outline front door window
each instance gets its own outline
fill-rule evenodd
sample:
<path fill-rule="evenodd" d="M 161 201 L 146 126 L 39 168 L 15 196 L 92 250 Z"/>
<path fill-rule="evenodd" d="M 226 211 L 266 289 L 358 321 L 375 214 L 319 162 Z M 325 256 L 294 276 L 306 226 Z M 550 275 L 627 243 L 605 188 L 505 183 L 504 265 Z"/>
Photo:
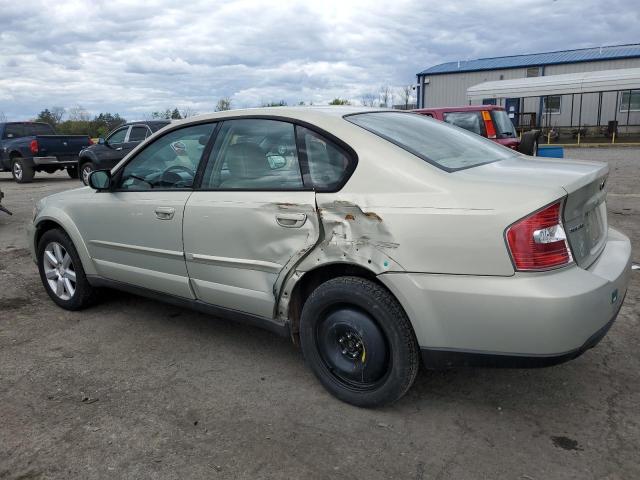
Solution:
<path fill-rule="evenodd" d="M 209 123 L 187 127 L 169 132 L 148 145 L 130 161 L 124 167 L 118 181 L 118 189 L 132 191 L 159 189 L 180 189 L 191 188 L 205 147 L 215 127 L 215 123 Z"/>

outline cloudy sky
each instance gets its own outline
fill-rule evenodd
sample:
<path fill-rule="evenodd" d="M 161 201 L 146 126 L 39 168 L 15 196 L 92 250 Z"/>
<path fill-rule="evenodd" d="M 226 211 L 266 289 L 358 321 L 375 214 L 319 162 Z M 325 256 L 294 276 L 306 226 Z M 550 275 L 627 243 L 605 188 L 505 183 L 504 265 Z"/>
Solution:
<path fill-rule="evenodd" d="M 357 102 L 365 93 L 377 93 L 381 84 L 397 87 L 415 82 L 415 73 L 432 65 L 448 61 L 593 46 L 640 42 L 640 20 L 637 0 L 469 0 L 465 1 L 399 0 L 309 0 L 297 1 L 223 0 L 141 1 L 127 0 L 61 1 L 0 0 L 0 112 L 10 119 L 32 118 L 44 107 L 81 105 L 93 114 L 102 111 L 119 112 L 128 119 L 139 119 L 156 110 L 177 106 L 203 113 L 213 110 L 218 98 L 230 96 L 234 107 L 249 107 L 272 101 L 325 103 L 338 96 Z"/>

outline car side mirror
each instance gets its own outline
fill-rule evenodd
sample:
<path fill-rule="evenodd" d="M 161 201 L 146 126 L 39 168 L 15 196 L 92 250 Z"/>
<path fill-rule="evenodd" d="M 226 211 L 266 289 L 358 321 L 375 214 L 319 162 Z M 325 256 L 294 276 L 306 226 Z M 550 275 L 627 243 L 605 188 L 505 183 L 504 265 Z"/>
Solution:
<path fill-rule="evenodd" d="M 96 170 L 91 172 L 88 179 L 89 186 L 95 190 L 100 191 L 109 190 L 111 186 L 111 174 L 109 170 Z"/>
<path fill-rule="evenodd" d="M 101 137 L 99 139 L 98 137 L 98 142 L 97 142 L 98 144 L 103 145 L 107 143 L 105 139 Z"/>

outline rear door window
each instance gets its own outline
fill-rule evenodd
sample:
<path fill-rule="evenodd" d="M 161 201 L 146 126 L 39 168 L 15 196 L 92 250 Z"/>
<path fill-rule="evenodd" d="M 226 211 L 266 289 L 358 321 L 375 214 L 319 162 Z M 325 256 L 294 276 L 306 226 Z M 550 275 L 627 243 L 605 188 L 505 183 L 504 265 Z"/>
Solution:
<path fill-rule="evenodd" d="M 216 138 L 202 181 L 202 188 L 206 190 L 303 190 L 302 177 L 297 154 L 294 124 L 281 121 L 258 119 L 225 120 Z"/>
<path fill-rule="evenodd" d="M 133 126 L 129 134 L 129 142 L 140 142 L 146 138 L 148 131 L 147 126 Z"/>
<path fill-rule="evenodd" d="M 473 112 L 449 112 L 444 114 L 443 117 L 444 121 L 451 124 L 477 134 L 485 136 L 486 135 L 484 131 L 483 123 L 480 112 L 477 111 Z"/>

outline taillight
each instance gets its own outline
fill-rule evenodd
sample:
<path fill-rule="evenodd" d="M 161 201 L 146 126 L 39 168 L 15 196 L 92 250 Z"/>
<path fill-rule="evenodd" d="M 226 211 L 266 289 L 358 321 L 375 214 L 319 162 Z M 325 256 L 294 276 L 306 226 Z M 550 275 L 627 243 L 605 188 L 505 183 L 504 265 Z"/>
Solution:
<path fill-rule="evenodd" d="M 88 137 L 89 145 L 93 145 L 94 143 L 91 137 Z"/>
<path fill-rule="evenodd" d="M 542 210 L 520 220 L 507 229 L 506 236 L 509 249 L 517 271 L 533 271 L 546 270 L 572 263 L 572 257 L 562 223 L 561 212 L 562 201 L 558 201 Z"/>
<path fill-rule="evenodd" d="M 482 117 L 484 121 L 487 135 L 488 138 L 496 138 L 496 131 L 489 111 L 482 111 Z"/>
<path fill-rule="evenodd" d="M 37 153 L 39 148 L 37 140 L 36 141 L 35 139 L 30 142 L 30 150 L 33 154 Z"/>

